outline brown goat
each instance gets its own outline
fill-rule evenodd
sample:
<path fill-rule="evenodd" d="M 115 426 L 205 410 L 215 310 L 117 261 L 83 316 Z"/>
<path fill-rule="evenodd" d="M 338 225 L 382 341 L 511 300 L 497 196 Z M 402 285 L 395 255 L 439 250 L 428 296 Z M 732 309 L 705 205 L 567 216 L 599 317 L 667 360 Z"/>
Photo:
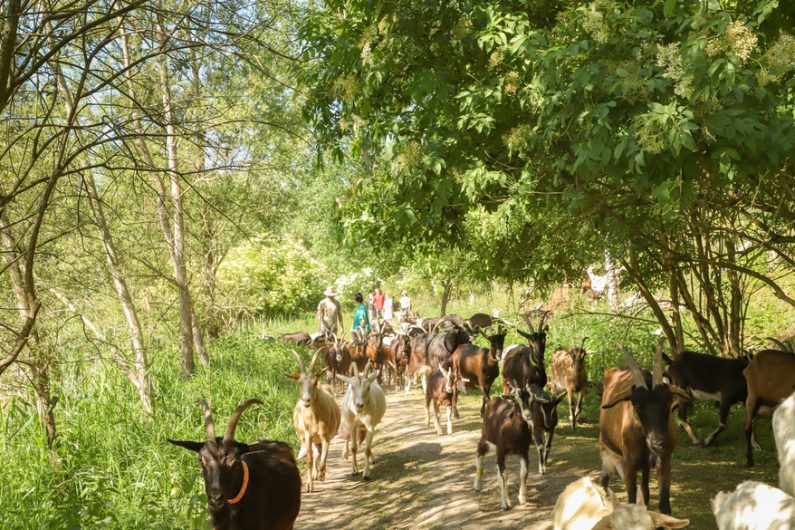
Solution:
<path fill-rule="evenodd" d="M 473 387 L 476 381 L 482 393 L 481 417 L 483 414 L 486 402 L 490 399 L 490 393 L 493 383 L 499 374 L 499 361 L 503 349 L 506 331 L 499 329 L 497 334 L 487 337 L 491 346 L 487 349 L 471 344 L 462 344 L 454 352 L 452 358 L 452 368 L 460 378 L 466 378 L 469 382 L 467 387 Z M 458 391 L 456 387 L 453 398 L 453 409 L 457 416 Z"/>
<path fill-rule="evenodd" d="M 743 372 L 747 383 L 746 413 L 745 428 L 747 466 L 753 466 L 753 446 L 752 441 L 754 422 L 762 407 L 775 408 L 795 391 L 795 355 L 789 352 L 776 350 L 763 350 L 755 355 Z"/>
<path fill-rule="evenodd" d="M 632 355 L 622 346 L 620 346 L 630 369 L 611 368 L 605 372 L 604 387 L 599 420 L 599 445 L 602 464 L 601 485 L 607 489 L 612 473 L 617 472 L 623 479 L 626 487 L 629 503 L 635 503 L 637 499 L 637 472 L 642 471 L 641 491 L 644 505 L 649 504 L 649 475 L 652 462 L 657 469 L 659 488 L 659 508 L 662 513 L 670 514 L 671 456 L 676 445 L 677 429 L 671 410 L 675 395 L 687 399 L 690 395 L 677 387 L 662 383 L 662 340 L 656 350 L 653 375 L 650 379 L 643 373 Z"/>
<path fill-rule="evenodd" d="M 430 404 L 433 403 L 434 415 L 434 425 L 438 435 L 442 435 L 442 430 L 439 419 L 440 407 L 446 407 L 447 425 L 447 435 L 453 434 L 452 423 L 453 400 L 454 390 L 459 381 L 469 382 L 465 379 L 461 379 L 453 369 L 447 370 L 440 366 L 437 370 L 430 374 L 425 394 L 425 406 L 427 418 L 427 425 L 430 426 L 431 416 Z"/>
<path fill-rule="evenodd" d="M 551 393 L 556 396 L 566 391 L 572 429 L 576 431 L 576 423 L 582 409 L 582 401 L 586 392 L 587 376 L 585 361 L 586 352 L 584 346 L 587 336 L 579 347 L 574 346 L 570 349 L 560 348 L 553 353 L 551 367 L 552 371 L 549 383 Z M 576 405 L 574 402 L 576 394 Z"/>

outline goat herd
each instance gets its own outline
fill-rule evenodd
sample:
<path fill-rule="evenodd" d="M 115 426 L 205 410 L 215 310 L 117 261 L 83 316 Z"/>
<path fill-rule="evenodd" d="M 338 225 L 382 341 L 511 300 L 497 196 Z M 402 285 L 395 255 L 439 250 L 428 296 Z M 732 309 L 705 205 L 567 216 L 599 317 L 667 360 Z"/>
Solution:
<path fill-rule="evenodd" d="M 436 432 L 441 435 L 440 407 L 446 407 L 446 430 L 451 435 L 460 387 L 481 388 L 482 433 L 476 449 L 475 491 L 480 489 L 485 454 L 496 452 L 501 508 L 510 508 L 505 468 L 506 455 L 520 456 L 518 503 L 525 503 L 530 444 L 537 448 L 539 473 L 544 475 L 557 419 L 556 406 L 567 396 L 571 426 L 575 430 L 587 382 L 584 344 L 558 349 L 552 354 L 550 379 L 545 369 L 546 311 L 536 327 L 525 314 L 527 329 L 479 313 L 466 320 L 456 316 L 403 322 L 396 333 L 384 322 L 369 337 L 356 334 L 347 342 L 334 335 L 314 337 L 302 332 L 282 336 L 282 340 L 316 348 L 308 366 L 294 350 L 299 372 L 290 375 L 301 389 L 293 414 L 294 428 L 302 446 L 296 459 L 306 459 L 305 492 L 313 492 L 315 481 L 324 481 L 330 441 L 339 433 L 345 440 L 344 459 L 351 458 L 352 474 L 370 479 L 373 435 L 387 408 L 383 379 L 409 391 L 415 378 L 422 381 L 428 426 L 433 418 Z M 558 499 L 553 512 L 554 530 L 681 528 L 690 522 L 670 516 L 671 459 L 676 444 L 677 426 L 672 412 L 675 407 L 685 430 L 695 443 L 710 445 L 725 426 L 731 405 L 746 403 L 747 465 L 753 465 L 753 427 L 756 416 L 773 411 L 773 427 L 780 466 L 779 489 L 758 482 L 744 481 L 733 493 L 719 492 L 712 503 L 719 530 L 738 529 L 795 530 L 795 355 L 786 348 L 762 350 L 750 359 L 726 359 L 693 352 L 681 352 L 673 360 L 662 354 L 662 340 L 656 350 L 651 374 L 641 368 L 631 353 L 621 345 L 627 368 L 609 368 L 604 375 L 598 439 L 602 468 L 599 487 L 586 477 L 569 485 Z M 301 478 L 290 448 L 285 442 L 263 441 L 250 445 L 234 441 L 235 428 L 244 410 L 258 399 L 244 400 L 233 413 L 223 437 L 216 437 L 210 407 L 202 398 L 207 442 L 168 441 L 199 453 L 213 527 L 237 529 L 292 528 L 300 508 Z M 714 400 L 720 403 L 719 425 L 703 442 L 697 438 L 686 417 L 693 400 Z M 650 468 L 658 470 L 659 513 L 648 510 Z M 607 485 L 615 473 L 624 481 L 629 504 L 619 503 Z M 503 346 L 508 327 L 513 327 L 528 344 Z M 490 400 L 491 387 L 501 371 L 503 379 L 502 396 Z M 347 385 L 340 408 L 335 399 L 337 382 Z M 476 334 L 488 338 L 489 348 L 480 348 L 471 342 Z M 317 362 L 323 354 L 326 366 L 318 370 Z M 364 452 L 361 471 L 358 460 L 360 446 Z M 331 384 L 320 383 L 325 371 Z"/>

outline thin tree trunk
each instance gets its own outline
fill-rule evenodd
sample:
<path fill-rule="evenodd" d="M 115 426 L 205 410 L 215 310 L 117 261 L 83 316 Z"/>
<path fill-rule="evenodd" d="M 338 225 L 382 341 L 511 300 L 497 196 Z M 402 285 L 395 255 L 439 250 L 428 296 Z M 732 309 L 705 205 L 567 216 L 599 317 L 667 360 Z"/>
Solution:
<path fill-rule="evenodd" d="M 441 316 L 445 316 L 447 313 L 447 306 L 452 292 L 453 286 L 453 281 L 450 279 L 446 279 L 442 281 L 443 291 L 441 301 Z"/>
<path fill-rule="evenodd" d="M 133 371 L 127 375 L 138 391 L 145 412 L 150 415 L 154 415 L 154 407 L 153 390 L 149 372 L 149 365 L 143 342 L 143 334 L 135 306 L 127 285 L 115 247 L 109 226 L 106 220 L 93 176 L 89 172 L 84 177 L 89 198 L 96 223 L 98 227 L 116 292 L 122 307 L 130 333 L 133 352 Z"/>
<path fill-rule="evenodd" d="M 672 327 L 668 319 L 648 286 L 641 276 L 635 255 L 630 251 L 628 261 L 624 262 L 624 266 L 630 276 L 634 281 L 644 298 L 652 310 L 665 335 L 672 350 L 675 351 L 676 347 L 676 337 Z"/>
<path fill-rule="evenodd" d="M 733 358 L 739 357 L 742 353 L 741 335 L 743 326 L 742 317 L 742 299 L 743 299 L 739 276 L 736 270 L 728 269 L 727 274 L 729 281 L 730 298 L 729 305 L 729 311 L 727 317 L 727 326 L 729 333 L 727 338 L 728 354 Z M 736 263 L 736 249 L 733 241 L 727 240 L 727 257 L 730 262 Z"/>

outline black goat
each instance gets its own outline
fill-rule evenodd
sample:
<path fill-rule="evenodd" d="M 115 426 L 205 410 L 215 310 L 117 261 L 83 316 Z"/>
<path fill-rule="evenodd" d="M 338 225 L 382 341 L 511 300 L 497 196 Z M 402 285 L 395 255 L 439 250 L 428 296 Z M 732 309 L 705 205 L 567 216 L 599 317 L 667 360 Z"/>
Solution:
<path fill-rule="evenodd" d="M 231 416 L 223 438 L 216 437 L 210 407 L 204 399 L 199 399 L 204 410 L 207 441 L 201 442 L 167 440 L 173 444 L 197 452 L 202 466 L 213 530 L 282 530 L 292 529 L 300 508 L 301 496 L 301 479 L 291 448 L 285 442 L 265 440 L 249 445 L 233 440 L 236 426 L 243 412 L 252 404 L 263 404 L 259 399 L 249 399 L 242 402 Z"/>
<path fill-rule="evenodd" d="M 555 429 L 558 423 L 557 406 L 566 396 L 565 393 L 553 399 L 550 395 L 537 385 L 533 384 L 530 387 L 530 393 L 536 398 L 531 402 L 532 429 L 533 439 L 537 450 L 539 461 L 539 472 L 542 476 L 546 474 L 546 466 L 551 447 Z"/>
<path fill-rule="evenodd" d="M 721 431 L 726 428 L 731 406 L 736 403 L 745 403 L 747 396 L 747 384 L 743 372 L 749 362 L 747 358 L 728 359 L 690 351 L 683 351 L 673 361 L 665 354 L 663 358 L 668 367 L 664 375 L 669 382 L 690 393 L 694 399 L 715 401 L 719 402 L 719 423 L 716 429 L 702 441 L 697 437 L 687 419 L 688 410 L 692 400 L 678 400 L 678 415 L 685 430 L 694 444 L 710 445 Z"/>
<path fill-rule="evenodd" d="M 527 333 L 517 329 L 517 332 L 528 340 L 528 346 L 513 346 L 506 348 L 503 363 L 503 389 L 506 394 L 510 393 L 510 381 L 515 381 L 523 387 L 532 384 L 536 384 L 543 388 L 547 383 L 547 376 L 544 363 L 544 358 L 547 328 L 546 321 L 550 312 L 546 311 L 542 314 L 537 331 L 536 331 L 527 313 L 523 317 L 531 333 Z"/>

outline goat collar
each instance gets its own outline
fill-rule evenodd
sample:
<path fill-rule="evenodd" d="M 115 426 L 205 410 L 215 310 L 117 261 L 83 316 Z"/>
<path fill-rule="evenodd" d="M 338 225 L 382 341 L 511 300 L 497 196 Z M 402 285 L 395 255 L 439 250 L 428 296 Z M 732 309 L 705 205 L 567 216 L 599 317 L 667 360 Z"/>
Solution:
<path fill-rule="evenodd" d="M 240 491 L 234 498 L 227 500 L 228 504 L 232 505 L 238 503 L 242 499 L 246 492 L 249 481 L 249 469 L 247 463 L 241 459 L 241 461 L 243 468 L 243 479 Z"/>

